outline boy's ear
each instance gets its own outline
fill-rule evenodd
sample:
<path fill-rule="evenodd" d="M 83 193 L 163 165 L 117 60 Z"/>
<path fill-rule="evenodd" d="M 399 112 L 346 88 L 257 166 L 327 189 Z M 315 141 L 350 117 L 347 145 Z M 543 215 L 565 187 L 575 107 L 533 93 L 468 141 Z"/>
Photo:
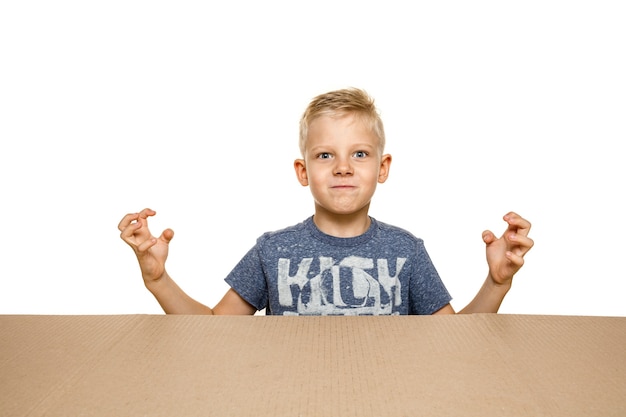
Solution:
<path fill-rule="evenodd" d="M 392 158 L 390 154 L 386 154 L 382 156 L 380 166 L 378 178 L 378 182 L 380 183 L 384 183 L 387 179 L 389 175 L 390 166 L 391 164 Z"/>
<path fill-rule="evenodd" d="M 308 178 L 307 174 L 305 161 L 302 159 L 296 159 L 294 162 L 294 167 L 298 180 L 302 186 L 308 186 Z"/>

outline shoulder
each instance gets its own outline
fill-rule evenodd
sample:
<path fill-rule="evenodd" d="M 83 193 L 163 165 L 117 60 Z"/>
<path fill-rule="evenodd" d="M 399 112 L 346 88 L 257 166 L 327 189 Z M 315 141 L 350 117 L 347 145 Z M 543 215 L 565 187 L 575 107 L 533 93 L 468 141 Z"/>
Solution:
<path fill-rule="evenodd" d="M 376 232 L 372 243 L 377 249 L 381 255 L 390 258 L 399 257 L 412 258 L 415 256 L 420 256 L 425 253 L 425 248 L 424 241 L 420 238 L 416 237 L 414 234 L 403 228 L 386 223 L 377 221 L 376 224 Z"/>
<path fill-rule="evenodd" d="M 400 239 L 407 242 L 413 242 L 417 244 L 423 245 L 423 239 L 419 238 L 409 231 L 403 228 L 383 222 L 371 218 L 377 228 L 379 232 L 379 236 L 384 239 Z"/>
<path fill-rule="evenodd" d="M 267 244 L 271 244 L 277 242 L 291 241 L 302 238 L 303 234 L 307 232 L 309 226 L 310 218 L 309 218 L 297 224 L 280 229 L 263 233 L 257 240 L 257 244 L 262 246 Z"/>

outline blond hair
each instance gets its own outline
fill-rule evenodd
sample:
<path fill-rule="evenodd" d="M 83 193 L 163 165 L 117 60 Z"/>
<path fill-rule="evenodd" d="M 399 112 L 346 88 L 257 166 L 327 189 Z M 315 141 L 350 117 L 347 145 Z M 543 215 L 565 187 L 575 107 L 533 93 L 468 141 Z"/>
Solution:
<path fill-rule="evenodd" d="M 374 103 L 374 99 L 363 90 L 355 88 L 346 88 L 319 95 L 312 100 L 301 117 L 300 125 L 299 148 L 304 157 L 307 137 L 310 124 L 320 116 L 341 117 L 348 115 L 355 115 L 368 124 L 379 139 L 379 150 L 382 155 L 385 145 L 385 134 L 382 120 Z"/>

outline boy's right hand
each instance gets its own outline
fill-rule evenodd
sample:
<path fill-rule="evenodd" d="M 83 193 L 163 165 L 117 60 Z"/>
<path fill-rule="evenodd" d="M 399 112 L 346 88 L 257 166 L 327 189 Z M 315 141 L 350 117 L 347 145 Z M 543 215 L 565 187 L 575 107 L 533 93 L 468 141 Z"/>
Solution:
<path fill-rule="evenodd" d="M 164 230 L 158 239 L 153 236 L 148 227 L 148 217 L 153 216 L 157 213 L 153 210 L 147 208 L 138 213 L 127 214 L 119 223 L 118 228 L 121 232 L 120 236 L 134 251 L 138 260 L 145 284 L 161 279 L 165 272 L 165 262 L 168 255 L 169 243 L 174 235 L 173 230 L 169 229 Z"/>

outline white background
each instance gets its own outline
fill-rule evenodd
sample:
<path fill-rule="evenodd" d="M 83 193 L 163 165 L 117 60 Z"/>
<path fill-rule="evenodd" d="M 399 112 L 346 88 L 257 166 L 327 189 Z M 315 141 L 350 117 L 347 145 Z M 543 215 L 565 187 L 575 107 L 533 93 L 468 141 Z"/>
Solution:
<path fill-rule="evenodd" d="M 535 244 L 502 307 L 501 313 L 589 315 L 626 315 L 624 299 L 624 200 L 626 116 L 626 18 L 621 1 L 384 1 L 144 2 L 132 1 L 3 2 L 0 8 L 0 314 L 108 314 L 161 313 L 160 307 L 144 287 L 132 250 L 120 239 L 117 224 L 124 214 L 150 206 L 158 212 L 151 225 L 156 234 L 168 226 L 176 231 L 167 265 L 171 274 L 190 295 L 213 306 L 227 289 L 223 278 L 262 232 L 292 225 L 313 213 L 309 191 L 297 183 L 291 164 L 297 156 L 298 119 L 313 95 L 354 85 L 373 94 L 386 125 L 389 151 L 394 157 L 389 181 L 379 187 L 370 211 L 374 218 L 404 227 L 423 239 L 459 310 L 471 299 L 487 275 L 481 232 L 488 228 L 500 235 L 505 228 L 501 217 L 511 209 L 532 221 Z"/>

